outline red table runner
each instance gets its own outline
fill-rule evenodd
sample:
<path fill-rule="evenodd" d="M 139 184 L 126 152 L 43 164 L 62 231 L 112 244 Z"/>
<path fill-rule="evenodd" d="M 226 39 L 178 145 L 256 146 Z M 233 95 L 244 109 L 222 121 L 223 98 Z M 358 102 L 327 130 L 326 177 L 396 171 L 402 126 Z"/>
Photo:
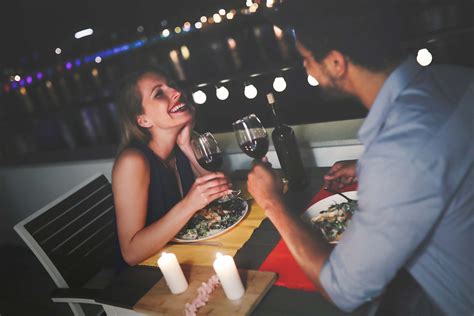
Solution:
<path fill-rule="evenodd" d="M 317 291 L 317 289 L 309 279 L 305 275 L 293 257 L 283 239 L 281 239 L 259 268 L 260 271 L 269 271 L 278 273 L 278 278 L 275 284 L 277 286 L 281 286 L 293 289 L 297 289 L 307 291 Z M 312 198 L 312 199 L 308 207 L 321 200 L 334 194 L 322 189 Z M 341 192 L 352 191 L 357 190 L 357 184 L 353 184 L 341 190 Z"/>

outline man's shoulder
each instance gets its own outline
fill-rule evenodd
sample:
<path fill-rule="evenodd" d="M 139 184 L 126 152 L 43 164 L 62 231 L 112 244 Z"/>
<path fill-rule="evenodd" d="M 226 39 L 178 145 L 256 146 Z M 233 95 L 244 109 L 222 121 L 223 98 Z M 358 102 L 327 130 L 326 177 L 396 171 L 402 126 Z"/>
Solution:
<path fill-rule="evenodd" d="M 457 119 L 453 114 L 456 111 L 470 84 L 474 83 L 474 73 L 472 70 L 460 67 L 441 66 L 429 71 L 423 73 L 405 89 L 400 94 L 393 102 L 394 103 L 377 138 L 377 142 L 388 143 L 395 142 L 401 151 L 404 148 L 410 152 L 422 147 L 429 142 L 434 140 L 448 122 Z M 455 80 L 454 78 L 456 74 L 461 75 Z M 461 81 L 457 80 L 462 77 Z"/>

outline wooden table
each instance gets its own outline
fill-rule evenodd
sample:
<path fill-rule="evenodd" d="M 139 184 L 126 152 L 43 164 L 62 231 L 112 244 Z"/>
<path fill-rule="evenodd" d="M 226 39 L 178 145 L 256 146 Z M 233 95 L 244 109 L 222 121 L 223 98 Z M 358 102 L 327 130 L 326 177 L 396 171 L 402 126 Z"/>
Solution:
<path fill-rule="evenodd" d="M 327 301 L 318 293 L 289 289 L 283 287 L 273 286 L 251 315 L 348 315 L 338 309 Z M 139 266 L 127 268 L 104 290 L 98 302 L 106 305 L 123 308 L 123 315 L 127 315 L 127 310 L 131 310 L 136 303 L 162 278 L 161 272 L 157 268 Z M 270 221 L 266 219 L 254 233 L 247 243 L 239 250 L 234 258 L 239 269 L 257 270 L 280 239 L 280 235 Z M 308 170 L 311 181 L 310 185 L 303 192 L 289 192 L 286 196 L 286 202 L 295 214 L 303 213 L 314 194 L 321 189 L 323 176 L 328 168 L 313 168 Z M 371 307 L 368 303 L 349 315 L 369 315 Z M 245 177 L 245 172 L 240 171 L 233 174 L 233 178 L 237 179 Z"/>

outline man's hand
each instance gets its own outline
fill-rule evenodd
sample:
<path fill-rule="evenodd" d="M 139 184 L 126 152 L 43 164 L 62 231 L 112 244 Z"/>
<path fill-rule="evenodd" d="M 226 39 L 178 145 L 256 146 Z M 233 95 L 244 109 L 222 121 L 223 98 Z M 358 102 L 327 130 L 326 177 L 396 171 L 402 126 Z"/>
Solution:
<path fill-rule="evenodd" d="M 333 165 L 328 173 L 324 176 L 325 186 L 331 189 L 340 189 L 357 181 L 356 160 L 347 160 L 345 161 L 341 161 L 337 162 Z"/>
<path fill-rule="evenodd" d="M 272 169 L 270 164 L 265 162 L 255 160 L 253 168 L 248 175 L 247 186 L 249 192 L 260 206 L 267 211 L 273 205 L 276 203 L 282 203 L 283 188 L 281 179 L 273 169 Z"/>

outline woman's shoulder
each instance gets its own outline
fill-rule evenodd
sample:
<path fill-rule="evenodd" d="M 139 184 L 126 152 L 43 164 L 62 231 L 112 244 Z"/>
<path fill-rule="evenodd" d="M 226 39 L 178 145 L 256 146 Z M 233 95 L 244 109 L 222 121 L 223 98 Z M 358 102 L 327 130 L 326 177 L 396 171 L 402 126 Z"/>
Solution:
<path fill-rule="evenodd" d="M 119 172 L 123 170 L 128 170 L 136 172 L 136 171 L 141 170 L 145 171 L 149 169 L 149 165 L 147 157 L 143 151 L 136 147 L 131 146 L 125 148 L 120 152 L 115 161 L 113 169 L 113 173 Z"/>

